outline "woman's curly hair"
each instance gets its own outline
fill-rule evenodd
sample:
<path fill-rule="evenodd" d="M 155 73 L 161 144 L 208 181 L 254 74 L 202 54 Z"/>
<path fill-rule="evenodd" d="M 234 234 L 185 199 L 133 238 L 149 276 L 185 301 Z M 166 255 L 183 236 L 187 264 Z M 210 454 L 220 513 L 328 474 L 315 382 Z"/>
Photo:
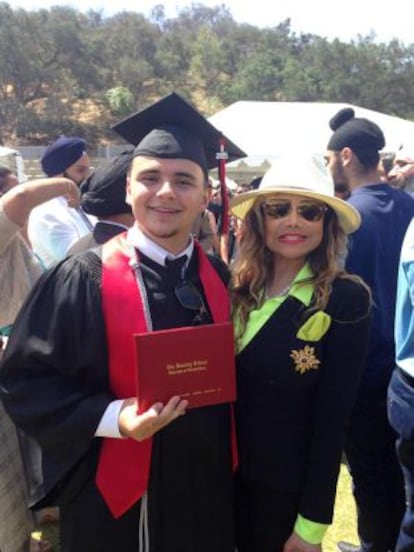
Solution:
<path fill-rule="evenodd" d="M 250 311 L 258 308 L 264 303 L 264 290 L 268 281 L 273 278 L 274 262 L 273 254 L 266 246 L 265 239 L 264 218 L 262 211 L 263 198 L 259 197 L 244 219 L 241 234 L 239 252 L 232 268 L 232 276 L 230 289 L 233 311 L 237 310 L 239 323 L 238 328 L 238 339 L 244 332 Z M 307 260 L 314 276 L 300 283 L 305 284 L 312 283 L 314 287 L 314 300 L 312 304 L 312 310 L 322 310 L 326 307 L 332 288 L 332 282 L 338 277 L 351 279 L 360 283 L 367 287 L 358 276 L 352 275 L 345 272 L 343 265 L 347 249 L 347 236 L 339 224 L 336 214 L 329 206 L 323 221 L 323 237 L 319 246 L 310 253 Z"/>

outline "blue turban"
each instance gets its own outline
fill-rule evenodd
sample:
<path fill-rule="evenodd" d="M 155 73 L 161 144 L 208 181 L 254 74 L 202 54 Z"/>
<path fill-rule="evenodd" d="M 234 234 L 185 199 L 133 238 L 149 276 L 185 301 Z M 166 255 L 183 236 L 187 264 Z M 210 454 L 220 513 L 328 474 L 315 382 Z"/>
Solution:
<path fill-rule="evenodd" d="M 54 176 L 62 173 L 73 164 L 85 153 L 86 147 L 85 141 L 80 138 L 74 137 L 68 137 L 62 136 L 50 145 L 47 148 L 41 159 L 41 165 L 43 170 L 47 176 Z"/>

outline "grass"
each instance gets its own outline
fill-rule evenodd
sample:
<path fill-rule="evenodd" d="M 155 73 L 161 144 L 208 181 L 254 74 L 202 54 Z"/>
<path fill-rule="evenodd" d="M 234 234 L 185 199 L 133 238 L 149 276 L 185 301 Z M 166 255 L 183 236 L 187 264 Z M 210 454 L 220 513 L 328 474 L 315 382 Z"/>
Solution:
<path fill-rule="evenodd" d="M 341 540 L 353 543 L 358 543 L 356 528 L 356 511 L 354 502 L 351 491 L 351 482 L 350 477 L 345 466 L 342 465 L 338 483 L 334 517 L 333 523 L 328 530 L 323 543 L 323 552 L 336 552 L 336 543 Z M 42 536 L 50 541 L 54 547 L 54 552 L 60 552 L 58 540 L 58 528 L 56 523 L 52 523 L 42 526 Z"/>
<path fill-rule="evenodd" d="M 339 541 L 344 541 L 356 544 L 359 542 L 356 529 L 356 510 L 354 501 L 351 490 L 351 479 L 346 467 L 342 464 L 338 482 L 333 524 L 329 528 L 323 542 L 323 552 L 336 552 L 336 543 Z"/>

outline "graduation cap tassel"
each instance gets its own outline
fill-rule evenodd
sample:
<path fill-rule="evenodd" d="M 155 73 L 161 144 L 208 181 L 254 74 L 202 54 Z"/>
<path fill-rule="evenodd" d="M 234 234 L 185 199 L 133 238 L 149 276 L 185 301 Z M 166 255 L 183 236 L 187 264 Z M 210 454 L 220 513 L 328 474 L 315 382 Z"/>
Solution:
<path fill-rule="evenodd" d="M 218 173 L 220 185 L 221 197 L 221 222 L 219 230 L 220 234 L 220 257 L 226 262 L 228 262 L 228 244 L 229 222 L 229 201 L 226 183 L 226 162 L 228 158 L 228 154 L 225 149 L 225 140 L 223 134 L 220 137 L 220 150 L 216 155 L 218 162 Z"/>

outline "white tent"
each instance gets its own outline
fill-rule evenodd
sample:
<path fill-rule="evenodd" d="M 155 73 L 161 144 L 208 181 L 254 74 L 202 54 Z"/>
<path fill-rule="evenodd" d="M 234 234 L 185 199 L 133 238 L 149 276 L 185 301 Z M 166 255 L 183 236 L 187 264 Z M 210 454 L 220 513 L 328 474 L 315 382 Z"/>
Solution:
<path fill-rule="evenodd" d="M 5 166 L 14 172 L 18 178 L 21 183 L 27 180 L 24 169 L 24 164 L 23 159 L 19 151 L 8 147 L 0 147 L 0 166 Z"/>
<path fill-rule="evenodd" d="M 235 190 L 237 189 L 238 184 L 232 179 L 227 176 L 226 175 L 226 180 L 225 178 L 227 188 L 234 191 Z M 213 186 L 213 188 L 218 188 L 220 185 L 220 181 L 216 179 L 212 178 L 211 178 Z"/>
<path fill-rule="evenodd" d="M 406 141 L 414 142 L 414 123 L 406 120 L 379 112 L 343 103 L 285 102 L 269 102 L 239 101 L 222 110 L 210 117 L 209 121 L 226 135 L 248 154 L 247 158 L 241 161 L 251 166 L 258 166 L 266 160 L 271 162 L 285 154 L 299 151 L 322 155 L 326 149 L 327 144 L 332 132 L 329 127 L 329 121 L 336 112 L 345 107 L 353 107 L 356 117 L 364 117 L 378 124 L 384 133 L 386 141 L 384 151 L 394 152 Z M 240 162 L 233 162 L 232 166 L 237 166 Z"/>

